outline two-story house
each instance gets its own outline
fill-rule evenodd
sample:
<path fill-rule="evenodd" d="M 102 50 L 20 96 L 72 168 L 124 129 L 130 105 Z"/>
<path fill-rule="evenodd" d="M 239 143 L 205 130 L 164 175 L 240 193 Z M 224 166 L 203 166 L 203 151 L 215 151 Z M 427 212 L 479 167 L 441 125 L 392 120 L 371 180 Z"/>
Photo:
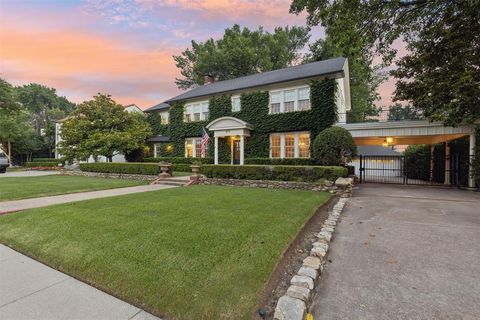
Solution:
<path fill-rule="evenodd" d="M 348 61 L 344 57 L 295 66 L 219 82 L 211 82 L 188 91 L 150 108 L 145 110 L 156 135 L 149 140 L 154 146 L 154 157 L 169 156 L 200 157 L 202 128 L 206 129 L 211 138 L 206 156 L 214 159 L 214 163 L 244 164 L 246 158 L 310 158 L 310 144 L 320 131 L 336 123 L 345 123 L 345 113 L 350 110 L 350 98 Z"/>

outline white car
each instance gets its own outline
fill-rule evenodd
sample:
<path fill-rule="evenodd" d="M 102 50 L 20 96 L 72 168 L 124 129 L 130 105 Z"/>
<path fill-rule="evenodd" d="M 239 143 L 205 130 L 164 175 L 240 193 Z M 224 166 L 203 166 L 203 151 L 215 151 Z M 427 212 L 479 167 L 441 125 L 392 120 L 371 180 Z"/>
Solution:
<path fill-rule="evenodd" d="M 9 168 L 9 162 L 8 158 L 4 152 L 0 151 L 0 173 L 5 173 L 7 168 L 8 166 Z"/>

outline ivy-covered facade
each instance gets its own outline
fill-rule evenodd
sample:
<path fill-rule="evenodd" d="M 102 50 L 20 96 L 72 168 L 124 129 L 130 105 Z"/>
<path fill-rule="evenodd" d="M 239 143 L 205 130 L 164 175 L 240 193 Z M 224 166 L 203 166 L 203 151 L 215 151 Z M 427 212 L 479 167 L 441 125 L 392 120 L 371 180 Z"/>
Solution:
<path fill-rule="evenodd" d="M 246 159 L 257 158 L 310 158 L 310 143 L 318 133 L 337 122 L 339 118 L 339 113 L 344 113 L 350 107 L 344 102 L 349 100 L 344 83 L 345 72 L 334 75 L 326 75 L 319 74 L 315 76 L 245 89 L 234 90 L 188 99 L 181 99 L 168 102 L 170 107 L 159 111 L 147 110 L 148 119 L 156 137 L 161 137 L 163 141 L 155 144 L 156 157 L 191 157 L 215 159 L 215 163 L 224 164 L 244 164 Z M 209 134 L 209 139 L 206 153 L 202 153 L 201 140 L 203 129 Z M 165 112 L 169 112 L 167 118 Z"/>

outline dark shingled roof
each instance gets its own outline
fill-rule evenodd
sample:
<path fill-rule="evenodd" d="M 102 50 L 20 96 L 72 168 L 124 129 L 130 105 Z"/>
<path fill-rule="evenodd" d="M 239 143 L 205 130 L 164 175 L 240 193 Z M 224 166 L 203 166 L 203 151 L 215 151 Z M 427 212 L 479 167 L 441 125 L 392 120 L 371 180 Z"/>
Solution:
<path fill-rule="evenodd" d="M 388 148 L 381 146 L 357 146 L 357 155 L 361 155 L 382 156 L 398 156 L 403 155 L 399 152 L 395 151 L 390 148 Z"/>
<path fill-rule="evenodd" d="M 195 88 L 166 101 L 168 103 L 205 96 L 262 86 L 291 81 L 329 75 L 343 74 L 343 67 L 347 58 L 341 57 L 337 58 L 300 65 L 272 71 L 260 73 L 234 79 L 216 82 Z M 145 111 L 152 111 L 156 106 Z"/>
<path fill-rule="evenodd" d="M 147 140 L 149 142 L 170 142 L 170 137 L 159 135 L 152 137 Z"/>
<path fill-rule="evenodd" d="M 160 111 L 165 109 L 165 110 L 170 108 L 170 105 L 164 102 L 159 104 L 158 104 L 143 111 L 145 112 Z"/>

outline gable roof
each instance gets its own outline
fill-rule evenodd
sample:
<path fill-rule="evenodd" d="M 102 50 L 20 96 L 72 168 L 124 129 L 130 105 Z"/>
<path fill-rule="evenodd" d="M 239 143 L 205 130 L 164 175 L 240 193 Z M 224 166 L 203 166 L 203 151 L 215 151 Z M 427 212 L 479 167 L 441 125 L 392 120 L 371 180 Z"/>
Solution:
<path fill-rule="evenodd" d="M 320 76 L 333 75 L 339 74 L 343 76 L 344 72 L 344 66 L 347 59 L 343 57 L 294 66 L 282 69 L 250 75 L 229 80 L 221 81 L 197 87 L 170 99 L 164 102 L 170 104 L 179 101 L 222 93 L 262 86 L 291 81 L 312 78 Z M 148 109 L 146 110 L 151 111 L 157 106 Z"/>
<path fill-rule="evenodd" d="M 149 112 L 165 110 L 170 108 L 170 105 L 164 102 L 159 104 L 158 104 L 143 111 L 145 112 Z"/>
<path fill-rule="evenodd" d="M 399 152 L 395 151 L 390 148 L 388 148 L 381 146 L 357 146 L 357 155 L 382 156 L 398 156 L 403 155 Z"/>

